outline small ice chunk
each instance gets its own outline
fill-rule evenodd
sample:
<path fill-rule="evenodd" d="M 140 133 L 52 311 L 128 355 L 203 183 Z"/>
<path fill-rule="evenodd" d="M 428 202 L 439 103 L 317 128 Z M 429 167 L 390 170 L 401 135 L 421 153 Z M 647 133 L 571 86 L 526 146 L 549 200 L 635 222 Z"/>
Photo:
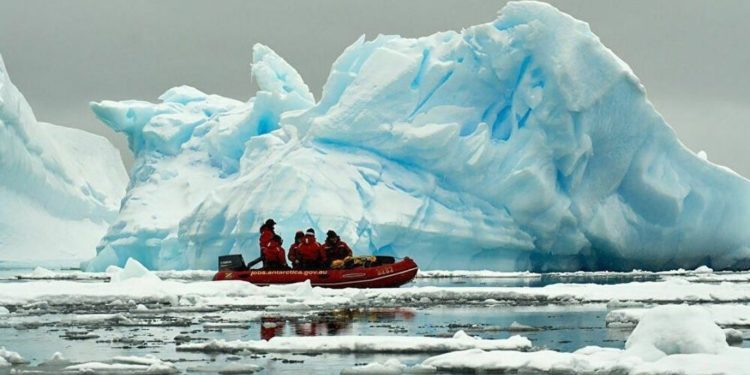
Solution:
<path fill-rule="evenodd" d="M 6 315 L 10 313 L 10 311 L 6 308 L 4 306 L 0 306 L 0 315 Z"/>
<path fill-rule="evenodd" d="M 708 160 L 707 152 L 703 150 L 700 150 L 697 154 L 698 158 L 702 159 L 703 160 Z"/>
<path fill-rule="evenodd" d="M 703 265 L 694 270 L 693 272 L 696 273 L 713 273 L 714 271 L 713 269 L 707 266 Z"/>
<path fill-rule="evenodd" d="M 742 331 L 735 329 L 731 328 L 727 328 L 723 330 L 726 337 L 726 342 L 731 345 L 735 345 L 740 344 L 742 343 L 744 339 Z"/>
<path fill-rule="evenodd" d="M 469 335 L 462 330 L 460 330 L 456 332 L 453 337 L 455 339 L 461 340 L 462 339 L 473 339 L 473 337 Z"/>
<path fill-rule="evenodd" d="M 124 268 L 120 271 L 112 270 L 110 282 L 115 283 L 122 282 L 126 280 L 135 279 L 153 281 L 160 281 L 161 279 L 152 272 L 150 271 L 139 262 L 133 258 L 129 258 L 126 263 Z"/>
<path fill-rule="evenodd" d="M 51 358 L 46 361 L 42 362 L 41 365 L 48 366 L 55 366 L 70 365 L 70 361 L 65 358 L 60 352 L 55 352 L 51 357 Z"/>
<path fill-rule="evenodd" d="M 233 363 L 225 365 L 210 365 L 191 367 L 187 369 L 187 373 L 208 373 L 229 374 L 249 374 L 257 372 L 263 369 L 262 367 L 252 364 Z"/>
<path fill-rule="evenodd" d="M 522 324 L 517 322 L 518 321 L 513 321 L 508 328 L 509 331 L 514 332 L 519 332 L 536 331 L 539 329 L 538 328 L 527 325 Z"/>
<path fill-rule="evenodd" d="M 13 365 L 28 363 L 24 359 L 19 353 L 7 350 L 6 350 L 4 346 L 0 346 L 0 357 L 6 362 Z"/>
<path fill-rule="evenodd" d="M 56 275 L 56 273 L 50 270 L 43 267 L 36 267 L 32 272 L 30 275 L 35 278 L 41 278 L 39 279 L 50 278 L 54 278 Z"/>
<path fill-rule="evenodd" d="M 344 375 L 356 374 L 379 375 L 395 375 L 402 374 L 406 366 L 396 359 L 392 358 L 383 363 L 379 362 L 372 363 L 362 366 L 358 366 L 342 370 L 341 374 Z"/>

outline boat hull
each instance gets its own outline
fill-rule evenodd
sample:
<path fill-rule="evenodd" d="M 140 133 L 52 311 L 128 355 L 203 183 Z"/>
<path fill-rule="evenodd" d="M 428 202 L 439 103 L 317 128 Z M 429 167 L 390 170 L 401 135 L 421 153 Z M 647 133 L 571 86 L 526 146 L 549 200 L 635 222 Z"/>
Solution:
<path fill-rule="evenodd" d="M 214 281 L 231 280 L 237 280 L 246 281 L 261 286 L 296 283 L 310 280 L 312 286 L 334 288 L 387 288 L 398 287 L 409 282 L 416 276 L 418 268 L 415 262 L 408 257 L 397 262 L 378 266 L 347 269 L 305 270 L 266 270 L 262 269 L 241 271 L 219 271 L 214 277 Z"/>

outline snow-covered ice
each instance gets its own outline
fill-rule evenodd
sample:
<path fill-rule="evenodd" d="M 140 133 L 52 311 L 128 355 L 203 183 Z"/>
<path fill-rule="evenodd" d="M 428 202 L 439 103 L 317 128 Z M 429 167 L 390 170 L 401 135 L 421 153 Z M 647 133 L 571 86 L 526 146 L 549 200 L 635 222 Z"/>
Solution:
<path fill-rule="evenodd" d="M 290 239 L 298 228 L 334 229 L 359 252 L 411 257 L 424 269 L 488 269 L 497 271 L 610 270 L 694 268 L 704 264 L 714 269 L 747 267 L 750 253 L 750 181 L 686 149 L 646 97 L 645 90 L 631 69 L 592 33 L 589 26 L 541 2 L 511 2 L 493 22 L 415 39 L 381 35 L 370 41 L 360 37 L 335 62 L 317 103 L 299 74 L 265 45 L 254 46 L 252 75 L 261 90 L 246 103 L 181 86 L 166 91 L 157 104 L 140 101 L 103 101 L 91 104 L 96 115 L 111 128 L 125 134 L 136 157 L 130 185 L 118 218 L 100 244 L 98 256 L 87 267 L 100 271 L 134 257 L 150 269 L 215 268 L 217 255 L 242 252 L 248 260 L 257 256 L 257 228 L 266 218 L 274 217 L 283 236 Z"/>
<path fill-rule="evenodd" d="M 239 352 L 243 351 L 268 353 L 269 352 L 321 353 L 393 353 L 446 352 L 476 348 L 486 350 L 529 350 L 533 344 L 525 337 L 516 335 L 505 339 L 490 339 L 484 340 L 479 337 L 470 336 L 463 331 L 457 331 L 452 338 L 430 337 L 390 336 L 345 336 L 275 337 L 270 340 L 250 341 L 236 341 L 214 340 L 204 343 L 189 343 L 178 346 L 177 351 L 226 352 Z"/>
<path fill-rule="evenodd" d="M 128 181 L 119 153 L 106 138 L 83 131 L 37 121 L 27 101 L 12 82 L 0 55 L 0 208 L 0 260 L 13 260 L 86 259 L 95 255 L 94 248 L 109 226 L 114 221 Z"/>

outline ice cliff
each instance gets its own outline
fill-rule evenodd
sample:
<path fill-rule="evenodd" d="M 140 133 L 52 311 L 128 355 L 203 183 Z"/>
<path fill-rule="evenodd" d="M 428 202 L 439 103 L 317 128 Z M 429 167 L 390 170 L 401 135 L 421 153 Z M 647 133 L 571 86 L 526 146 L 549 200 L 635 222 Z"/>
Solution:
<path fill-rule="evenodd" d="M 127 176 L 118 152 L 105 138 L 82 131 L 37 121 L 28 103 L 11 81 L 0 56 L 0 260 L 41 260 L 86 259 L 95 255 L 95 247 L 117 215 L 120 201 L 125 192 Z"/>
<path fill-rule="evenodd" d="M 127 135 L 136 158 L 129 188 L 116 223 L 110 228 L 89 268 L 98 271 L 110 264 L 123 265 L 128 257 L 134 257 L 150 268 L 215 268 L 217 255 L 240 252 L 253 259 L 257 254 L 257 226 L 271 216 L 288 242 L 297 228 L 334 229 L 359 252 L 413 257 L 424 269 L 568 270 L 587 269 L 659 269 L 708 265 L 717 269 L 750 266 L 750 182 L 738 175 L 698 157 L 684 146 L 647 99 L 644 88 L 629 67 L 602 44 L 586 25 L 544 3 L 518 2 L 508 4 L 493 22 L 416 39 L 380 35 L 370 42 L 361 37 L 336 60 L 317 103 L 297 72 L 265 46 L 254 47 L 252 74 L 261 90 L 245 103 L 183 87 L 168 90 L 157 104 L 135 101 L 92 103 L 93 112 L 109 126 Z"/>

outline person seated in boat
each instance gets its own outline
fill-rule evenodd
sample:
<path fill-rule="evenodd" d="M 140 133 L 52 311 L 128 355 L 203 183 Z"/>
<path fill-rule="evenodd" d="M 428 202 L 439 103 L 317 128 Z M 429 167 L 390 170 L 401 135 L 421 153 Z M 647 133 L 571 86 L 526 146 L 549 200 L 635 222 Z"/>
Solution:
<path fill-rule="evenodd" d="M 260 231 L 259 243 L 261 251 L 262 252 L 264 245 L 268 244 L 276 234 L 275 231 L 275 226 L 276 222 L 272 219 L 268 219 L 260 228 L 259 233 Z"/>
<path fill-rule="evenodd" d="M 299 246 L 298 257 L 301 269 L 323 269 L 327 265 L 325 252 L 322 246 L 318 243 L 315 237 L 314 229 L 308 228 Z"/>
<path fill-rule="evenodd" d="M 297 231 L 295 235 L 295 242 L 290 247 L 288 253 L 288 258 L 291 263 L 293 268 L 297 269 L 301 268 L 300 261 L 300 251 L 299 253 L 300 246 L 305 235 L 302 231 Z"/>
<path fill-rule="evenodd" d="M 283 242 L 280 236 L 274 235 L 271 240 L 262 247 L 262 253 L 261 253 L 264 269 L 276 270 L 283 269 L 289 269 L 285 257 L 285 252 L 282 246 Z"/>
<path fill-rule="evenodd" d="M 325 251 L 327 262 L 328 260 L 327 267 L 330 268 L 334 261 L 339 260 L 343 260 L 348 257 L 352 257 L 352 251 L 348 245 L 340 239 L 336 232 L 332 230 L 328 230 L 327 237 L 323 246 Z"/>

